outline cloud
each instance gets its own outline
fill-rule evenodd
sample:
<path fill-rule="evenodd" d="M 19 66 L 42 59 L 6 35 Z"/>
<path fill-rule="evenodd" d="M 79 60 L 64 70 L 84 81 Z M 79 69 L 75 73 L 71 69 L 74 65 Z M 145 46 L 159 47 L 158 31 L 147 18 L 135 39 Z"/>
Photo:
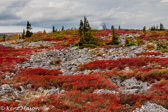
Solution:
<path fill-rule="evenodd" d="M 161 2 L 168 2 L 168 0 L 161 0 Z"/>
<path fill-rule="evenodd" d="M 0 1 L 1 6 L 0 9 L 0 25 L 7 26 L 25 26 L 28 19 L 33 27 L 50 28 L 54 25 L 58 29 L 65 25 L 65 28 L 79 27 L 79 23 L 80 19 L 83 19 L 84 14 L 88 18 L 90 25 L 94 28 L 101 28 L 103 24 L 106 24 L 109 29 L 111 25 L 119 26 L 120 24 L 121 28 L 141 28 L 144 26 L 150 26 L 162 23 L 166 26 L 168 26 L 168 17 L 167 13 L 168 7 L 164 2 L 168 2 L 168 0 L 131 0 L 94 0 L 38 0 L 6 0 L 4 1 Z"/>
<path fill-rule="evenodd" d="M 0 29 L 1 33 L 8 33 L 12 32 L 10 33 L 22 32 L 24 28 L 25 30 L 25 27 L 23 26 L 0 26 Z M 51 32 L 51 29 L 38 27 L 33 27 L 32 32 L 44 31 L 45 29 L 47 32 Z"/>

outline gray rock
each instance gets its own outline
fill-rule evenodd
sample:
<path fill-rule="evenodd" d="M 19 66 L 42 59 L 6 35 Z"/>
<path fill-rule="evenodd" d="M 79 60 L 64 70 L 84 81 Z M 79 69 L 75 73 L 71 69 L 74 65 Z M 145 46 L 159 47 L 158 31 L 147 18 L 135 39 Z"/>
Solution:
<path fill-rule="evenodd" d="M 12 100 L 10 99 L 12 98 L 7 95 L 3 95 L 5 96 L 1 96 L 1 101 L 7 101 Z"/>
<path fill-rule="evenodd" d="M 45 90 L 41 87 L 39 87 L 37 91 L 41 92 L 42 94 L 44 91 Z"/>
<path fill-rule="evenodd" d="M 92 92 L 94 93 L 101 93 L 99 94 L 106 93 L 114 94 L 118 93 L 118 92 L 105 89 L 97 89 Z"/>
<path fill-rule="evenodd" d="M 11 77 L 8 75 L 6 75 L 5 78 L 5 80 L 11 80 Z"/>
<path fill-rule="evenodd" d="M 59 50 L 54 49 L 54 50 L 45 51 L 45 50 L 39 53 L 35 53 L 29 58 L 31 59 L 25 62 L 25 63 L 21 65 L 17 65 L 16 67 L 21 68 L 31 68 L 29 67 L 38 68 L 42 68 L 51 69 L 58 68 L 63 71 L 63 75 L 67 75 L 76 74 L 78 73 L 78 71 L 74 72 L 70 72 L 72 68 L 75 68 L 80 64 L 88 63 L 89 61 L 93 61 L 97 59 L 100 60 L 102 60 L 107 59 L 105 60 L 114 59 L 123 58 L 128 57 L 126 58 L 135 57 L 135 52 L 139 52 L 144 51 L 142 47 L 138 46 L 130 46 L 132 47 L 114 48 L 109 49 L 103 48 L 96 48 L 89 51 L 89 48 L 79 49 L 76 47 L 71 47 Z M 51 60 L 62 59 L 62 62 L 58 65 L 57 66 L 53 65 L 50 64 Z M 103 58 L 102 56 L 98 56 L 97 57 L 97 53 L 101 53 L 103 54 Z M 95 52 L 96 54 L 93 54 L 93 52 Z M 104 52 L 107 51 L 109 52 Z M 127 52 L 126 54 L 124 53 Z M 94 51 L 92 52 L 90 51 Z"/>
<path fill-rule="evenodd" d="M 60 88 L 53 88 L 51 89 L 50 89 L 47 95 L 47 96 L 51 94 L 57 93 L 58 95 L 60 92 Z"/>
<path fill-rule="evenodd" d="M 32 84 L 28 84 L 27 86 L 27 90 L 28 89 L 32 88 L 33 85 Z"/>
<path fill-rule="evenodd" d="M 5 84 L 1 86 L 3 92 L 8 93 L 14 92 L 13 91 L 13 89 L 7 84 Z"/>
<path fill-rule="evenodd" d="M 60 93 L 60 94 L 64 94 L 65 92 L 65 90 L 61 90 Z"/>
<path fill-rule="evenodd" d="M 130 78 L 132 79 L 128 79 L 122 82 L 121 85 L 122 87 L 119 89 L 121 90 L 123 94 L 137 93 L 141 93 L 139 92 L 149 89 L 151 86 L 149 83 L 140 81 L 137 81 L 135 77 Z"/>
<path fill-rule="evenodd" d="M 147 102 L 145 102 L 142 106 L 141 108 L 137 108 L 132 112 L 168 112 L 168 110 L 161 106 L 153 103 Z"/>
<path fill-rule="evenodd" d="M 22 86 L 20 86 L 21 91 L 19 92 L 23 93 L 27 92 L 26 91 L 24 87 Z"/>

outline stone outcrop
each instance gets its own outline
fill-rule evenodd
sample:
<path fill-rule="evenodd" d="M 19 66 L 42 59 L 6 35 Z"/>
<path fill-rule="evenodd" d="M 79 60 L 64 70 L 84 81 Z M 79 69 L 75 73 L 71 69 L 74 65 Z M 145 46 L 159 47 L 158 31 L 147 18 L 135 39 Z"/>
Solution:
<path fill-rule="evenodd" d="M 147 102 L 145 102 L 142 106 L 141 108 L 137 108 L 132 112 L 168 112 L 168 110 L 161 106 L 153 103 Z"/>
<path fill-rule="evenodd" d="M 126 80 L 121 83 L 121 86 L 120 91 L 124 94 L 140 93 L 142 93 L 140 92 L 148 89 L 152 86 L 149 84 L 150 83 L 139 81 L 137 81 L 135 77 L 133 77 L 131 78 Z"/>

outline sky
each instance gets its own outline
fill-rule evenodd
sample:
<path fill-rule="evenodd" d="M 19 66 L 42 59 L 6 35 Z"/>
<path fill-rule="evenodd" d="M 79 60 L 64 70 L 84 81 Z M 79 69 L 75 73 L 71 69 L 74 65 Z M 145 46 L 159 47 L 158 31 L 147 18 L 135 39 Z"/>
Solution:
<path fill-rule="evenodd" d="M 78 29 L 80 20 L 83 19 L 84 15 L 86 16 L 92 28 L 103 29 L 101 28 L 105 23 L 108 29 L 112 25 L 114 25 L 117 29 L 119 25 L 123 28 L 127 28 L 132 29 L 134 28 L 139 29 L 145 26 L 150 27 L 154 25 L 159 25 L 161 22 L 165 28 L 168 28 L 168 13 L 167 15 L 168 7 L 168 0 L 0 0 L 0 33 L 7 32 L 22 32 L 26 27 L 27 20 L 31 23 L 33 32 L 42 31 L 45 29 L 47 31 L 51 31 L 53 26 L 59 30 L 64 25 L 65 29 L 77 27 Z"/>

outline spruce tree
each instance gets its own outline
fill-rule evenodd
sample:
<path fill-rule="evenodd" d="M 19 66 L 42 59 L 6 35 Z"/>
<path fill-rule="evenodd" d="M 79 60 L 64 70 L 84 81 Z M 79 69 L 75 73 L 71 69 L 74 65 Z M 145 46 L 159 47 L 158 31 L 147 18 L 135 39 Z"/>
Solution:
<path fill-rule="evenodd" d="M 120 24 L 118 28 L 120 30 L 121 29 L 120 26 Z"/>
<path fill-rule="evenodd" d="M 6 41 L 6 35 L 3 35 L 3 41 Z"/>
<path fill-rule="evenodd" d="M 143 32 L 146 32 L 146 26 L 143 27 Z"/>
<path fill-rule="evenodd" d="M 112 28 L 112 39 L 110 43 L 107 43 L 113 45 L 118 45 L 119 44 L 118 37 L 115 33 L 115 30 L 113 24 L 111 28 Z"/>
<path fill-rule="evenodd" d="M 114 29 L 114 26 L 112 24 L 111 29 Z"/>
<path fill-rule="evenodd" d="M 80 41 L 78 43 L 79 46 L 81 46 L 81 48 L 84 47 L 93 47 L 94 46 L 95 47 L 98 43 L 98 42 L 93 36 L 91 28 L 88 21 L 86 17 L 84 15 L 84 23 L 81 19 L 80 21 L 79 32 Z"/>
<path fill-rule="evenodd" d="M 27 29 L 26 33 L 26 37 L 31 37 L 31 36 L 33 33 L 29 30 L 33 29 L 31 27 L 31 23 L 30 25 L 29 21 L 27 21 L 27 25 L 26 29 Z"/>
<path fill-rule="evenodd" d="M 55 27 L 53 25 L 52 32 L 55 32 Z"/>
<path fill-rule="evenodd" d="M 103 30 L 106 30 L 107 28 L 105 24 L 103 26 Z"/>
<path fill-rule="evenodd" d="M 163 31 L 164 29 L 164 27 L 162 23 L 160 23 L 160 31 Z"/>
<path fill-rule="evenodd" d="M 62 31 L 64 31 L 64 26 L 62 26 Z"/>
<path fill-rule="evenodd" d="M 25 37 L 25 30 L 23 28 L 22 39 L 26 38 Z"/>
<path fill-rule="evenodd" d="M 84 25 L 82 20 L 80 20 L 80 24 L 79 31 L 79 37 L 81 37 L 83 32 L 83 25 Z"/>

